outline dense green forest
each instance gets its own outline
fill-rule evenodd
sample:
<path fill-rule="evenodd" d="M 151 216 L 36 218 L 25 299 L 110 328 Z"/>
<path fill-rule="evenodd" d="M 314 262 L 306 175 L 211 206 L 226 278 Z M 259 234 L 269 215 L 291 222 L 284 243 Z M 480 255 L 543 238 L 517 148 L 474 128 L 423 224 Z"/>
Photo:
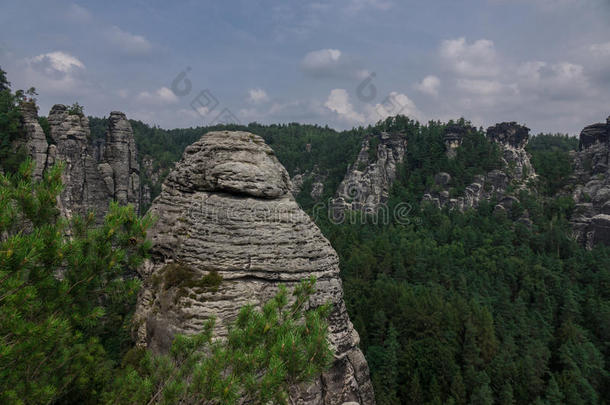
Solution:
<path fill-rule="evenodd" d="M 467 184 L 475 174 L 497 167 L 497 152 L 479 132 L 472 133 L 460 148 L 454 161 L 448 161 L 444 154 L 441 124 L 432 122 L 425 126 L 394 119 L 381 125 L 405 133 L 409 142 L 406 160 L 394 185 L 389 203 L 389 213 L 400 203 L 408 202 L 411 207 L 408 224 L 404 221 L 379 224 L 361 217 L 337 225 L 320 216 L 317 221 L 339 254 L 348 310 L 357 330 L 370 366 L 378 404 L 585 404 L 608 403 L 610 397 L 608 368 L 610 329 L 610 249 L 600 246 L 588 252 L 571 240 L 568 219 L 573 207 L 572 199 L 565 197 L 548 197 L 522 192 L 518 205 L 507 215 L 494 213 L 494 202 L 484 203 L 477 209 L 464 212 L 442 210 L 420 203 L 423 192 L 432 185 L 432 176 L 439 171 L 448 171 L 459 185 Z M 577 145 L 571 137 L 542 135 L 533 138 L 530 151 L 546 196 L 557 190 L 572 170 L 566 154 Z M 514 221 L 525 208 L 534 222 L 531 228 Z"/>
<path fill-rule="evenodd" d="M 527 147 L 539 178 L 534 191 L 519 195 L 520 201 L 506 216 L 494 213 L 494 202 L 484 203 L 477 209 L 464 212 L 441 210 L 420 203 L 424 191 L 434 186 L 434 175 L 441 171 L 451 173 L 453 192 L 459 194 L 476 176 L 501 167 L 498 148 L 486 138 L 483 130 L 472 128 L 463 119 L 451 124 L 469 126 L 469 130 L 454 159 L 447 159 L 443 142 L 444 122 L 417 123 L 405 117 L 394 117 L 371 127 L 339 132 L 326 128 L 296 124 L 264 126 L 256 124 L 225 128 L 251 131 L 264 137 L 292 175 L 316 168 L 326 174 L 324 202 L 328 202 L 350 163 L 354 161 L 364 134 L 381 131 L 400 132 L 409 140 L 405 163 L 401 166 L 389 200 L 389 212 L 400 203 L 409 203 L 409 223 L 379 223 L 355 214 L 343 224 L 331 223 L 311 198 L 307 182 L 296 200 L 310 211 L 339 254 L 349 314 L 361 336 L 379 404 L 597 404 L 610 402 L 608 364 L 610 353 L 610 249 L 601 246 L 587 252 L 572 240 L 568 220 L 574 205 L 565 192 L 572 169 L 569 153 L 578 147 L 578 139 L 562 135 L 542 134 L 532 137 Z M 226 127 L 166 131 L 143 126 L 149 133 L 149 144 L 140 150 L 155 157 L 159 152 L 177 157 L 184 146 L 207 131 Z M 534 224 L 530 227 L 513 221 L 526 209 Z M 171 132 L 171 149 L 157 146 Z"/>
<path fill-rule="evenodd" d="M 228 126 L 166 130 L 131 121 L 140 155 L 151 157 L 160 171 L 168 171 L 187 145 L 213 129 L 245 130 L 261 135 L 292 175 L 315 170 L 325 175 L 322 203 L 327 203 L 355 157 L 366 134 L 382 131 L 402 133 L 409 145 L 388 201 L 389 213 L 408 204 L 399 221 L 394 217 L 387 223 L 354 212 L 340 225 L 330 220 L 310 196 L 307 182 L 296 200 L 312 215 L 339 255 L 346 303 L 370 368 L 378 404 L 610 404 L 610 248 L 598 246 L 588 252 L 572 240 L 568 220 L 574 207 L 567 180 L 572 172 L 570 153 L 578 147 L 577 139 L 563 135 L 542 134 L 531 138 L 527 148 L 538 176 L 535 189 L 519 192 L 519 201 L 507 214 L 494 211 L 494 200 L 466 212 L 442 210 L 421 202 L 424 192 L 434 186 L 434 175 L 442 170 L 452 175 L 452 192 L 458 195 L 474 176 L 501 167 L 499 151 L 481 129 L 472 128 L 463 118 L 450 124 L 468 126 L 469 131 L 453 160 L 446 156 L 443 141 L 445 123 L 431 121 L 424 125 L 399 115 L 370 127 L 340 132 L 324 127 L 297 124 Z M 0 203 L 4 204 L 0 224 L 7 235 L 0 247 L 0 278 L 11 281 L 1 284 L 2 349 L 0 359 L 3 400 L 17 403 L 24 394 L 58 403 L 82 403 L 92 392 L 105 402 L 138 402 L 159 388 L 164 375 L 179 374 L 171 358 L 154 358 L 132 349 L 127 332 L 138 282 L 114 277 L 137 264 L 146 253 L 143 235 L 147 219 L 137 219 L 131 211 L 114 208 L 102 228 L 93 230 L 85 219 L 69 225 L 57 220 L 52 208 L 53 196 L 60 188 L 55 168 L 39 187 L 29 184 L 27 165 L 17 172 L 20 159 L 9 153 L 10 143 L 20 135 L 18 105 L 25 95 L 10 92 L 6 77 L 2 76 L 0 95 L 0 149 L 3 171 L 16 174 L 1 177 Z M 179 353 L 210 344 L 209 334 L 203 334 L 198 341 L 178 341 Z M 166 389 L 168 400 L 188 394 L 189 389 L 174 379 Z M 285 393 L 279 379 L 271 390 L 254 389 L 266 399 L 279 398 Z M 93 139 L 104 136 L 106 119 L 90 117 Z M 36 233 L 29 236 L 16 232 L 24 218 L 31 218 Z M 61 254 L 71 258 L 63 280 L 55 277 Z M 101 287 L 117 292 L 93 307 Z M 63 239 L 56 233 L 70 226 L 76 240 Z M 222 382 L 214 380 L 209 395 L 222 395 Z M 532 222 L 531 226 L 515 221 L 526 209 Z M 90 283 L 70 287 L 87 274 L 93 274 Z M 53 373 L 65 366 L 71 358 L 69 374 Z M 29 274 L 27 288 L 19 289 L 25 273 Z M 138 249 L 124 243 L 136 237 Z M 262 370 L 269 358 L 260 358 Z M 262 319 L 251 314 L 251 322 Z"/>

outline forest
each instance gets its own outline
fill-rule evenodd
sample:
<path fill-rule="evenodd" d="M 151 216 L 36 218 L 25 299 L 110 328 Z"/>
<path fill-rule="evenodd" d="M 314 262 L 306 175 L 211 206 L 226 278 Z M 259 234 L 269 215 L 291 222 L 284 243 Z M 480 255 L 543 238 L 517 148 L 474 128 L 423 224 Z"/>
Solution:
<path fill-rule="evenodd" d="M 574 204 L 569 195 L 568 177 L 573 172 L 569 152 L 577 149 L 579 139 L 561 134 L 540 134 L 531 138 L 526 147 L 539 178 L 534 191 L 519 195 L 520 202 L 507 217 L 495 214 L 493 200 L 465 213 L 443 210 L 421 203 L 424 192 L 434 185 L 434 175 L 442 170 L 452 175 L 452 185 L 458 193 L 478 175 L 500 167 L 499 153 L 482 128 L 472 130 L 462 144 L 455 159 L 447 159 L 442 138 L 447 123 L 431 121 L 425 125 L 401 116 L 368 127 L 339 132 L 328 128 L 296 124 L 213 127 L 166 131 L 137 124 L 133 127 L 144 152 L 162 153 L 155 138 L 171 135 L 179 157 L 182 147 L 206 132 L 221 129 L 250 131 L 262 136 L 292 175 L 316 169 L 326 175 L 321 201 L 327 203 L 357 153 L 364 135 L 381 131 L 398 132 L 408 139 L 408 149 L 388 203 L 390 212 L 400 202 L 410 203 L 410 224 L 379 223 L 358 217 L 338 225 L 312 209 L 316 203 L 310 195 L 311 183 L 306 183 L 296 199 L 314 218 L 340 256 L 341 273 L 350 317 L 361 337 L 379 404 L 602 404 L 610 401 L 608 365 L 610 358 L 610 248 L 599 246 L 588 252 L 572 240 L 569 220 Z M 514 221 L 526 209 L 534 224 L 529 227 Z M 450 124 L 469 125 L 462 118 Z M 137 134 L 147 129 L 146 142 Z"/>
<path fill-rule="evenodd" d="M 443 139 L 445 125 L 470 125 L 463 119 L 448 123 L 433 121 L 423 124 L 400 115 L 368 127 L 339 132 L 327 127 L 295 124 L 227 126 L 167 130 L 131 120 L 140 156 L 150 156 L 159 170 L 166 174 L 185 148 L 207 132 L 220 129 L 248 131 L 263 136 L 292 176 L 314 170 L 324 175 L 324 193 L 317 202 L 310 195 L 311 182 L 305 184 L 295 199 L 312 216 L 339 255 L 346 304 L 367 358 L 378 404 L 610 404 L 610 248 L 599 246 L 587 251 L 573 240 L 568 220 L 574 207 L 568 178 L 572 172 L 570 153 L 578 147 L 577 139 L 560 134 L 542 134 L 532 137 L 527 148 L 538 176 L 534 189 L 519 191 L 519 202 L 507 215 L 494 211 L 494 200 L 464 212 L 438 208 L 422 201 L 423 194 L 433 186 L 436 172 L 448 172 L 457 194 L 478 175 L 500 167 L 500 153 L 481 128 L 470 131 L 452 160 L 445 155 Z M 265 315 L 247 307 L 235 328 L 234 348 L 212 346 L 219 357 L 200 358 L 195 349 L 213 345 L 209 331 L 195 338 L 178 338 L 170 358 L 155 358 L 132 347 L 128 331 L 139 280 L 120 276 L 140 265 L 150 247 L 145 237 L 151 218 L 138 216 L 128 207 L 113 206 L 104 224 L 96 229 L 86 217 L 67 222 L 57 217 L 53 200 L 61 188 L 61 166 L 54 167 L 38 185 L 29 179 L 31 167 L 25 157 L 8 151 L 20 131 L 18 105 L 24 94 L 12 93 L 4 74 L 0 86 L 0 157 L 4 171 L 0 178 L 0 336 L 0 399 L 5 403 L 143 403 L 161 391 L 166 404 L 188 395 L 203 395 L 231 404 L 238 392 L 248 392 L 255 401 L 284 401 L 286 374 L 272 377 L 267 385 L 252 384 L 224 390 L 229 382 L 211 371 L 219 360 L 243 367 L 244 376 L 267 372 L 283 332 L 300 342 L 303 352 L 293 366 L 307 356 L 307 338 L 297 322 L 279 326 L 273 338 L 254 342 L 244 339 L 243 329 L 258 332 L 266 324 Z M 399 204 L 409 203 L 408 221 L 373 222 L 360 212 L 350 212 L 348 220 L 337 225 L 313 206 L 328 202 L 358 152 L 365 135 L 382 131 L 401 133 L 409 144 L 387 203 L 390 211 Z M 317 336 L 324 336 L 326 308 L 308 317 Z M 106 119 L 90 117 L 92 138 L 104 137 Z M 322 371 L 329 361 L 326 353 L 318 358 L 310 374 Z M 267 304 L 275 309 L 285 307 L 286 291 Z M 196 384 L 184 384 L 177 376 L 206 376 Z M 313 284 L 305 284 L 296 294 L 298 299 L 307 299 Z M 526 209 L 532 222 L 531 226 L 515 221 Z M 257 366 L 244 367 L 244 353 L 252 355 Z M 261 347 L 270 352 L 261 356 Z M 190 368 L 176 367 L 186 362 Z"/>

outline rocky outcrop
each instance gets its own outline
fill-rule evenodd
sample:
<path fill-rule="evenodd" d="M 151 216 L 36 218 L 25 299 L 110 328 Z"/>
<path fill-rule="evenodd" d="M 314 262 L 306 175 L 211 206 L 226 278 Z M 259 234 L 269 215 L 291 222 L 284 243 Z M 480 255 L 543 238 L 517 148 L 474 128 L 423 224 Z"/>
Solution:
<path fill-rule="evenodd" d="M 297 173 L 291 179 L 292 187 L 291 191 L 294 196 L 297 196 L 302 190 L 305 183 L 311 181 L 311 187 L 309 193 L 310 197 L 315 201 L 319 201 L 324 192 L 324 183 L 326 180 L 327 176 L 320 173 L 318 167 L 316 166 L 310 171 L 306 171 L 301 174 L 297 168 Z"/>
<path fill-rule="evenodd" d="M 65 105 L 54 105 L 51 110 L 48 117 L 50 129 L 50 135 L 56 148 L 48 157 L 54 161 L 61 160 L 65 165 L 62 177 L 63 178 L 64 188 L 60 195 L 60 206 L 63 214 L 67 217 L 75 215 L 83 215 L 91 210 L 95 211 L 97 221 L 100 222 L 107 211 L 109 201 L 107 188 L 98 169 L 98 163 L 94 157 L 93 148 L 90 138 L 90 132 L 88 119 L 84 115 L 71 113 Z"/>
<path fill-rule="evenodd" d="M 469 132 L 472 128 L 469 126 L 454 124 L 450 124 L 446 126 L 443 139 L 445 144 L 445 148 L 447 156 L 451 159 L 455 157 L 458 149 L 461 144 L 463 139 Z"/>
<path fill-rule="evenodd" d="M 435 187 L 423 196 L 423 200 L 428 201 L 440 208 L 445 206 L 451 209 L 463 210 L 478 207 L 481 201 L 499 201 L 495 208 L 499 212 L 509 211 L 513 204 L 519 201 L 516 196 L 507 194 L 510 185 L 516 191 L 528 188 L 536 176 L 528 155 L 525 149 L 529 136 L 529 128 L 511 122 L 498 124 L 487 129 L 487 138 L 497 144 L 501 153 L 501 163 L 502 169 L 493 170 L 483 175 L 476 175 L 472 183 L 466 187 L 462 195 L 453 195 L 451 183 L 451 176 L 447 173 L 440 173 L 435 176 Z M 454 142 L 445 142 L 448 154 L 455 156 L 457 148 L 464 136 L 468 134 L 469 130 L 459 126 L 450 126 L 444 138 L 457 139 L 461 140 L 458 145 Z M 526 212 L 521 222 L 529 223 Z"/>
<path fill-rule="evenodd" d="M 610 116 L 605 123 L 599 123 L 585 127 L 580 134 L 579 150 L 574 154 L 573 196 L 576 206 L 571 219 L 576 239 L 585 246 L 590 248 L 597 243 L 610 244 Z"/>
<path fill-rule="evenodd" d="M 138 207 L 140 203 L 140 186 L 139 167 L 135 142 L 131 126 L 124 113 L 116 111 L 112 111 L 108 120 L 108 128 L 104 150 L 103 159 L 103 163 L 100 163 L 99 168 L 111 198 L 123 205 L 127 204 L 131 204 Z"/>
<path fill-rule="evenodd" d="M 44 133 L 38 122 L 37 108 L 34 103 L 27 102 L 21 105 L 25 138 L 18 143 L 25 148 L 36 164 L 33 178 L 40 179 L 44 170 L 60 160 L 64 163 L 63 180 L 64 187 L 59 197 L 58 205 L 63 216 L 83 215 L 90 211 L 95 212 L 97 222 L 101 222 L 108 209 L 110 201 L 115 200 L 122 204 L 133 204 L 137 209 L 140 205 L 139 168 L 135 143 L 130 125 L 123 113 L 111 112 L 105 141 L 93 143 L 91 139 L 88 119 L 83 114 L 72 111 L 65 105 L 54 105 L 48 116 L 51 144 L 48 143 Z"/>
<path fill-rule="evenodd" d="M 136 335 L 138 343 L 156 351 L 167 351 L 175 333 L 195 333 L 201 330 L 205 320 L 212 316 L 217 318 L 216 334 L 225 336 L 227 324 L 235 318 L 240 308 L 246 304 L 260 305 L 274 295 L 280 285 L 293 286 L 300 280 L 312 275 L 317 278 L 317 291 L 310 305 L 317 305 L 330 301 L 334 306 L 330 320 L 330 341 L 335 353 L 335 360 L 330 370 L 306 387 L 295 387 L 292 395 L 298 404 L 341 404 L 350 400 L 362 404 L 373 404 L 374 400 L 366 362 L 358 346 L 359 338 L 348 317 L 343 299 L 337 255 L 311 219 L 299 208 L 292 195 L 289 176 L 272 151 L 260 137 L 246 132 L 209 132 L 185 151 L 183 157 L 166 179 L 161 193 L 149 211 L 159 219 L 149 232 L 153 243 L 152 257 L 142 268 L 143 285 L 136 314 Z M 176 286 L 167 282 L 169 273 L 181 266 L 188 269 L 188 279 L 203 280 L 214 276 L 219 281 L 218 290 L 212 290 L 183 278 Z"/>
<path fill-rule="evenodd" d="M 49 147 L 45 134 L 39 123 L 38 118 L 37 107 L 34 102 L 23 102 L 20 106 L 22 124 L 25 135 L 25 139 L 20 139 L 12 146 L 16 149 L 24 146 L 26 152 L 32 159 L 35 165 L 34 170 L 32 175 L 35 180 L 40 180 L 44 171 L 47 166 Z"/>
<path fill-rule="evenodd" d="M 401 134 L 390 134 L 382 131 L 381 133 L 368 135 L 364 141 L 355 163 L 349 166 L 346 175 L 339 186 L 336 195 L 331 204 L 334 218 L 338 218 L 342 216 L 345 210 L 359 210 L 369 213 L 375 213 L 388 199 L 391 186 L 396 176 L 397 165 L 402 163 L 407 147 L 407 138 Z"/>
<path fill-rule="evenodd" d="M 525 187 L 529 181 L 535 178 L 535 174 L 528 153 L 524 150 L 529 138 L 529 128 L 519 125 L 514 122 L 504 122 L 488 128 L 487 133 L 488 138 L 499 145 L 502 155 L 504 170 L 514 184 L 523 187 Z"/>

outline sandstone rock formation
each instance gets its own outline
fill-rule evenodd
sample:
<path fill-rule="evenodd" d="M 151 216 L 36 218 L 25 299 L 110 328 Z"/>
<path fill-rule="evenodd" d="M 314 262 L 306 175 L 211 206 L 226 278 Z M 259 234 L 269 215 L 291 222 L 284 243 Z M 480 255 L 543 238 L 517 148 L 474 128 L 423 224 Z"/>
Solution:
<path fill-rule="evenodd" d="M 340 184 L 332 203 L 334 217 L 339 218 L 345 210 L 359 210 L 370 213 L 376 212 L 382 204 L 386 202 L 389 197 L 390 188 L 396 176 L 397 165 L 402 163 L 407 147 L 407 141 L 405 136 L 401 134 L 391 134 L 382 131 L 379 135 L 370 134 L 364 141 L 356 161 L 348 167 L 347 174 Z"/>
<path fill-rule="evenodd" d="M 227 323 L 233 320 L 242 306 L 249 303 L 260 304 L 274 295 L 279 285 L 294 286 L 299 280 L 314 275 L 317 279 L 317 291 L 310 304 L 317 305 L 329 301 L 335 305 L 330 320 L 330 341 L 335 351 L 335 360 L 330 370 L 307 387 L 294 387 L 292 395 L 297 404 L 340 404 L 351 401 L 363 404 L 373 404 L 374 399 L 366 361 L 358 348 L 359 338 L 348 317 L 343 299 L 337 255 L 311 219 L 299 208 L 292 195 L 289 176 L 272 151 L 260 137 L 246 132 L 209 132 L 186 149 L 181 160 L 165 180 L 161 194 L 153 203 L 150 212 L 159 218 L 149 233 L 153 243 L 152 257 L 142 268 L 143 285 L 136 314 L 136 340 L 154 351 L 167 351 L 175 333 L 195 333 L 201 330 L 205 320 L 214 315 L 218 319 L 216 333 L 220 336 L 226 334 Z M 175 283 L 170 283 L 172 273 L 177 267 L 188 268 L 187 275 Z M 206 288 L 199 281 L 221 276 L 217 291 Z"/>
<path fill-rule="evenodd" d="M 311 181 L 310 197 L 315 201 L 318 201 L 322 196 L 324 192 L 324 183 L 326 179 L 326 175 L 320 173 L 318 167 L 314 166 L 313 170 L 300 173 L 297 168 L 297 173 L 291 179 L 292 186 L 291 191 L 294 196 L 297 196 L 301 191 L 306 181 Z"/>
<path fill-rule="evenodd" d="M 496 207 L 497 211 L 508 211 L 513 203 L 518 200 L 515 196 L 507 195 L 507 190 L 510 185 L 517 191 L 528 187 L 530 183 L 536 176 L 528 155 L 525 149 L 529 136 L 529 129 L 513 122 L 498 124 L 488 128 L 487 133 L 488 138 L 497 144 L 502 154 L 502 169 L 490 171 L 484 175 L 475 176 L 474 181 L 465 188 L 463 195 L 451 197 L 451 176 L 447 173 L 439 173 L 435 178 L 436 190 L 432 190 L 423 196 L 423 200 L 431 202 L 440 208 L 446 206 L 452 209 L 464 210 L 470 208 L 476 208 L 481 201 L 495 199 L 499 202 Z M 449 138 L 461 140 L 469 132 L 465 130 L 459 131 L 452 126 L 447 132 Z M 457 147 L 455 142 L 446 142 L 447 153 L 451 152 L 451 156 L 455 156 Z M 520 219 L 525 223 L 530 223 L 526 216 Z M 458 138 L 454 134 L 461 134 Z"/>
<path fill-rule="evenodd" d="M 48 120 L 50 128 L 50 135 L 55 146 L 55 152 L 48 157 L 55 161 L 60 160 L 65 163 L 63 178 L 64 188 L 60 195 L 60 205 L 64 215 L 68 217 L 75 215 L 83 215 L 90 210 L 95 210 L 97 220 L 101 221 L 108 208 L 109 201 L 107 188 L 98 169 L 98 164 L 94 157 L 90 136 L 89 121 L 84 115 L 71 113 L 65 105 L 54 105 L 49 113 Z"/>
<path fill-rule="evenodd" d="M 99 166 L 100 171 L 105 182 L 111 197 L 121 204 L 131 204 L 138 207 L 140 200 L 140 190 L 139 167 L 135 142 L 131 126 L 124 113 L 116 111 L 110 113 L 103 157 L 103 162 Z"/>
<path fill-rule="evenodd" d="M 139 168 L 135 143 L 130 125 L 123 113 L 115 112 L 111 113 L 105 142 L 92 143 L 88 119 L 82 114 L 73 112 L 65 105 L 53 105 L 48 117 L 51 145 L 47 141 L 45 135 L 38 122 L 37 107 L 32 103 L 23 103 L 21 107 L 25 135 L 25 139 L 20 141 L 35 162 L 34 178 L 40 178 L 44 170 L 58 161 L 63 161 L 65 165 L 63 176 L 64 188 L 59 198 L 58 205 L 63 215 L 67 217 L 78 214 L 82 215 L 91 210 L 95 211 L 97 222 L 101 221 L 107 212 L 110 201 L 115 200 L 122 204 L 132 204 L 138 209 L 140 201 Z"/>
<path fill-rule="evenodd" d="M 38 121 L 37 106 L 32 102 L 23 102 L 20 107 L 22 118 L 22 123 L 24 131 L 26 135 L 25 139 L 18 140 L 14 147 L 15 149 L 23 146 L 28 154 L 32 159 L 35 165 L 33 176 L 34 180 L 40 180 L 43 173 L 47 166 L 49 147 L 46 137 Z"/>
<path fill-rule="evenodd" d="M 463 137 L 468 133 L 471 128 L 463 125 L 451 124 L 453 125 L 448 125 L 445 129 L 444 139 L 445 147 L 447 155 L 450 159 L 455 157 L 457 148 L 461 145 Z"/>
<path fill-rule="evenodd" d="M 589 248 L 599 242 L 610 246 L 610 116 L 605 123 L 594 124 L 584 128 L 580 135 L 579 151 L 574 154 L 574 190 L 573 195 L 576 205 L 571 221 L 578 241 Z"/>

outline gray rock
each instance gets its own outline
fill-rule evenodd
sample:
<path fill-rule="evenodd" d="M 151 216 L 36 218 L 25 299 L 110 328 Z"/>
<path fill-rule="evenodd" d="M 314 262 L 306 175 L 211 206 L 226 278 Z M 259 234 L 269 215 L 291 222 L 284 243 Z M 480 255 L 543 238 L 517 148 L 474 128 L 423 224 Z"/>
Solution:
<path fill-rule="evenodd" d="M 530 185 L 536 176 L 528 154 L 525 150 L 529 135 L 529 129 L 512 122 L 497 124 L 487 130 L 488 138 L 498 145 L 502 154 L 502 170 L 493 170 L 484 175 L 476 175 L 473 182 L 465 188 L 464 193 L 454 201 L 447 198 L 449 191 L 450 176 L 446 173 L 438 173 L 435 177 L 436 186 L 441 186 L 442 190 L 430 190 L 425 200 L 437 202 L 442 206 L 447 206 L 451 209 L 463 210 L 478 207 L 481 201 L 496 199 L 500 201 L 507 198 L 506 191 L 511 184 L 517 191 L 526 189 L 533 192 Z M 458 148 L 464 136 L 468 134 L 468 130 L 457 131 L 453 126 L 449 126 L 445 136 L 446 148 Z M 504 211 L 511 208 L 512 204 L 501 202 L 498 209 Z M 448 145 L 448 141 L 454 142 L 459 138 L 459 143 Z"/>
<path fill-rule="evenodd" d="M 138 209 L 140 202 L 139 167 L 133 134 L 130 125 L 123 113 L 114 112 L 110 114 L 109 127 L 105 141 L 91 142 L 90 132 L 88 119 L 84 115 L 71 113 L 66 105 L 54 105 L 48 116 L 52 144 L 48 144 L 44 133 L 38 123 L 37 108 L 34 103 L 25 103 L 21 106 L 25 138 L 18 141 L 15 147 L 24 146 L 36 164 L 33 178 L 40 179 L 43 171 L 61 160 L 65 165 L 62 177 L 64 188 L 59 196 L 58 205 L 63 216 L 83 215 L 94 210 L 97 223 L 101 222 L 107 212 L 110 201 L 114 199 L 123 204 L 132 203 Z"/>
<path fill-rule="evenodd" d="M 131 204 L 138 208 L 140 201 L 140 188 L 139 167 L 135 142 L 131 126 L 124 113 L 114 111 L 110 113 L 103 156 L 104 163 L 100 164 L 100 170 L 103 178 L 107 186 L 110 197 L 122 205 Z"/>
<path fill-rule="evenodd" d="M 340 404 L 353 401 L 363 404 L 374 404 L 374 398 L 366 362 L 358 346 L 359 338 L 348 317 L 344 302 L 337 255 L 311 219 L 299 208 L 290 191 L 291 186 L 287 173 L 272 151 L 259 137 L 248 132 L 210 132 L 186 149 L 182 159 L 166 179 L 161 194 L 153 202 L 150 212 L 159 218 L 148 234 L 153 242 L 152 258 L 142 266 L 143 287 L 138 302 L 135 337 L 139 343 L 155 351 L 168 351 L 173 334 L 180 333 L 192 334 L 200 331 L 205 320 L 212 316 L 217 318 L 216 334 L 221 337 L 226 335 L 226 328 L 244 304 L 259 305 L 272 297 L 281 285 L 292 287 L 302 279 L 314 275 L 317 279 L 317 290 L 310 304 L 314 306 L 330 301 L 335 305 L 331 315 L 329 339 L 335 353 L 335 360 L 331 369 L 310 384 L 291 388 L 291 395 L 298 404 Z M 218 291 L 213 292 L 197 287 L 165 285 L 164 274 L 176 262 L 189 267 L 194 277 L 202 277 L 214 270 L 223 278 Z"/>
<path fill-rule="evenodd" d="M 402 163 L 407 145 L 406 137 L 401 134 L 391 134 L 383 132 L 378 135 L 371 134 L 364 140 L 356 162 L 349 167 L 345 176 L 338 188 L 334 200 L 331 204 L 338 211 L 350 210 L 361 210 L 367 212 L 376 212 L 388 199 L 391 186 L 396 176 L 397 165 Z M 369 149 L 373 143 L 377 143 L 376 157 L 374 161 L 370 159 Z"/>
<path fill-rule="evenodd" d="M 20 109 L 22 117 L 22 125 L 26 135 L 24 139 L 17 140 L 14 148 L 24 147 L 29 156 L 31 157 L 35 165 L 34 170 L 32 175 L 34 180 L 40 180 L 44 171 L 47 167 L 48 153 L 48 144 L 44 133 L 38 121 L 37 106 L 32 102 L 25 102 L 20 105 Z"/>
<path fill-rule="evenodd" d="M 579 151 L 573 154 L 574 164 L 574 174 L 571 178 L 571 184 L 574 189 L 572 196 L 576 203 L 576 208 L 573 213 L 571 221 L 576 239 L 588 248 L 597 243 L 610 244 L 610 236 L 608 228 L 605 223 L 605 218 L 598 215 L 609 215 L 610 209 L 610 122 L 604 123 L 594 124 L 584 128 L 580 135 Z"/>
<path fill-rule="evenodd" d="M 62 213 L 67 217 L 75 215 L 84 215 L 90 210 L 95 211 L 97 222 L 101 222 L 108 209 L 109 197 L 109 192 L 98 170 L 98 163 L 93 155 L 93 147 L 90 141 L 90 132 L 88 119 L 84 115 L 70 114 L 67 107 L 63 105 L 54 105 L 51 110 L 48 117 L 50 128 L 50 135 L 56 146 L 54 161 L 62 160 L 65 164 L 63 175 L 64 188 L 60 195 Z"/>

